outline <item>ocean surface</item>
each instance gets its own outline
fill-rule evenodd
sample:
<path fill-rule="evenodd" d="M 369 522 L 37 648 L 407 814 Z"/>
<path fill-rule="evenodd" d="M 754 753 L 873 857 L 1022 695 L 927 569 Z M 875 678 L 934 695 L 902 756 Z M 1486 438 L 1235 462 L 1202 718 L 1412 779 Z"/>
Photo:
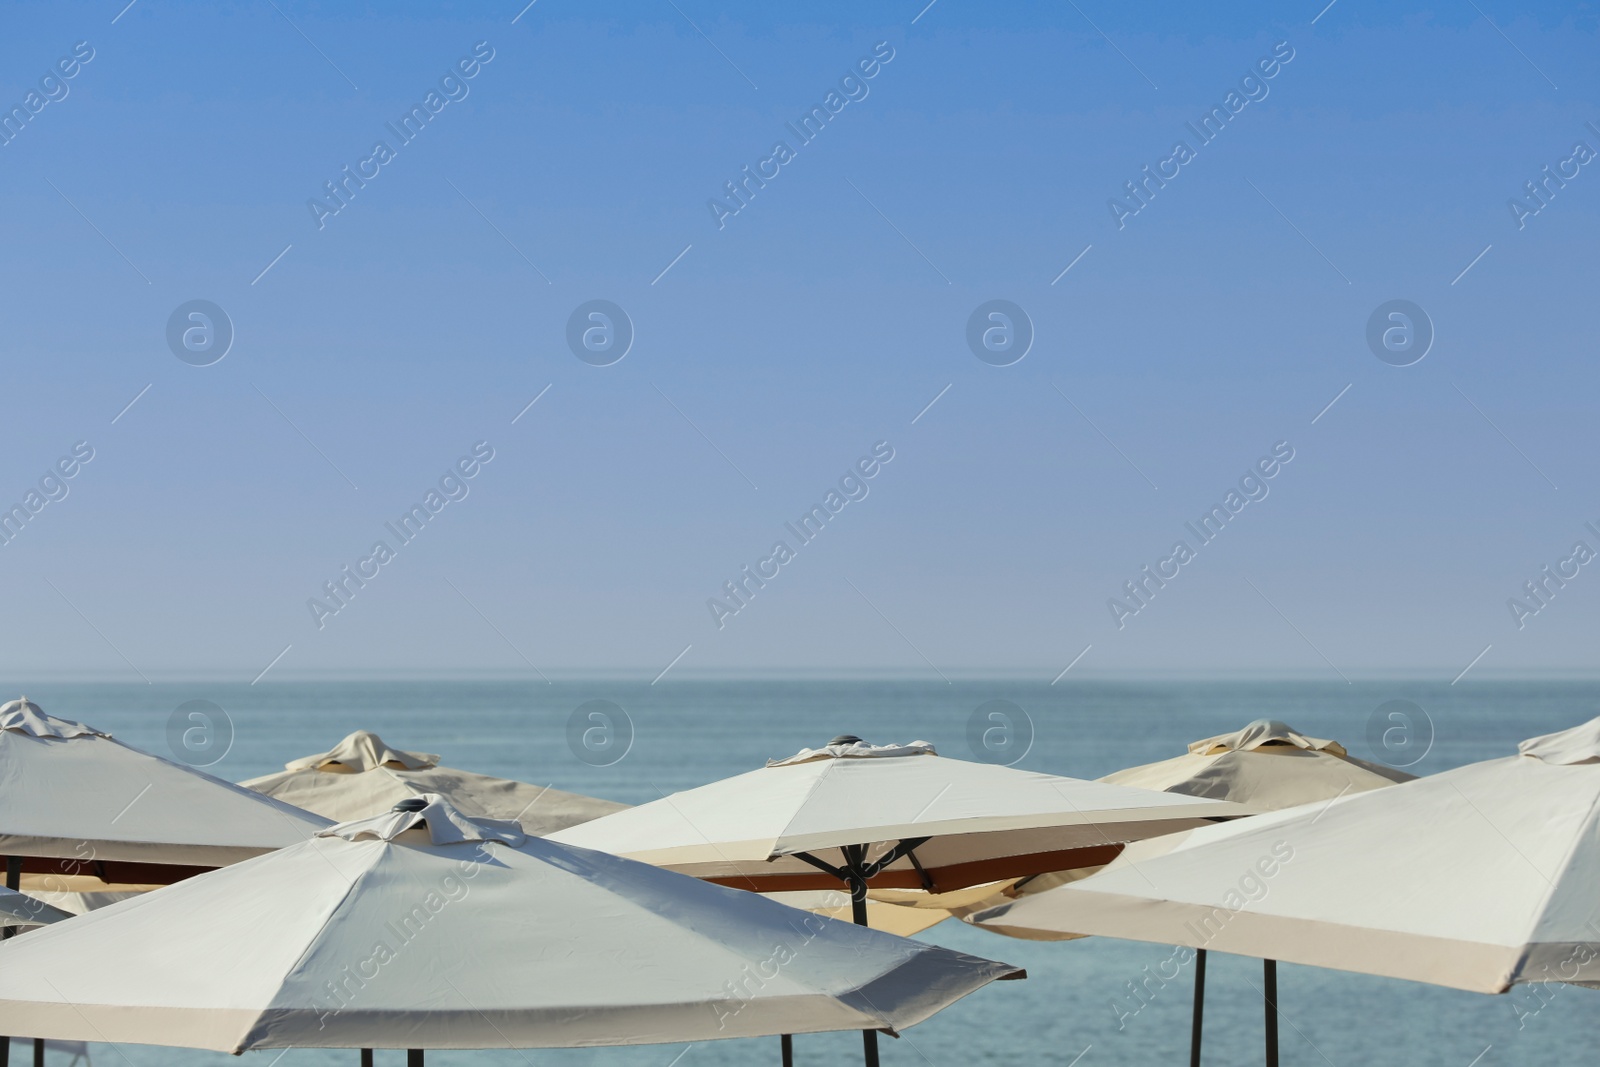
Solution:
<path fill-rule="evenodd" d="M 1600 715 L 1600 681 L 1355 682 L 1097 681 L 1069 676 L 1056 685 L 1008 680 L 695 680 L 670 676 L 654 686 L 635 681 L 314 681 L 261 683 L 29 684 L 25 692 L 52 714 L 92 723 L 143 749 L 188 760 L 232 781 L 275 771 L 292 758 L 325 750 L 355 728 L 375 729 L 393 746 L 440 753 L 450 765 L 636 804 L 737 773 L 849 732 L 878 743 L 928 740 L 947 756 L 1012 760 L 1023 768 L 1087 778 L 1182 753 L 1187 743 L 1267 716 L 1345 744 L 1352 754 L 1430 773 L 1514 752 L 1517 741 Z M 1029 980 L 989 986 L 881 1047 L 884 1067 L 1045 1064 L 1090 1066 L 1187 1063 L 1192 983 L 1190 967 L 1131 1016 L 1126 985 L 1167 958 L 1169 947 L 1096 938 L 1054 944 L 1011 940 L 951 921 L 925 932 L 920 938 L 1027 967 Z M 1278 969 L 1284 1065 L 1408 1064 L 1456 1067 L 1587 1062 L 1600 1046 L 1600 992 L 1565 986 L 1495 997 L 1285 964 Z M 429 1064 L 546 1064 L 556 1067 L 697 1067 L 779 1063 L 778 1039 L 669 1046 L 567 1050 L 429 1052 Z M 1259 961 L 1213 954 L 1207 971 L 1206 1064 L 1260 1063 L 1263 1031 Z M 138 1066 L 240 1063 L 222 1054 L 137 1046 L 92 1045 L 94 1064 Z M 858 1035 L 797 1037 L 796 1062 L 806 1067 L 860 1062 Z M 246 1054 L 249 1065 L 356 1064 L 357 1052 L 307 1049 Z M 403 1064 L 404 1052 L 378 1052 L 378 1064 Z"/>

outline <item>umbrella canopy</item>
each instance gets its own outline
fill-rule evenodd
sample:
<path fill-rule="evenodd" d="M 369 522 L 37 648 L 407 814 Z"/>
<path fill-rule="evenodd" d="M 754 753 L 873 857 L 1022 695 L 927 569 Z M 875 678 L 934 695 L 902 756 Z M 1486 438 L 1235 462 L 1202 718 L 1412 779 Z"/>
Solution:
<path fill-rule="evenodd" d="M 40 926 L 71 918 L 71 914 L 35 898 L 10 889 L 0 888 L 0 927 L 8 928 Z"/>
<path fill-rule="evenodd" d="M 1278 720 L 1259 719 L 1236 731 L 1193 742 L 1184 755 L 1115 772 L 1099 780 L 1111 783 L 1232 801 L 1258 812 L 1276 810 L 1352 792 L 1361 792 L 1413 779 L 1414 775 L 1352 757 L 1339 742 L 1309 737 Z"/>
<path fill-rule="evenodd" d="M 349 735 L 330 751 L 289 762 L 284 771 L 240 783 L 252 790 L 341 822 L 389 811 L 402 799 L 430 794 L 444 795 L 459 811 L 474 817 L 516 820 L 527 833 L 542 835 L 624 809 L 624 804 L 440 766 L 438 755 L 396 749 L 386 745 L 377 734 L 362 730 Z"/>
<path fill-rule="evenodd" d="M 1231 801 L 1253 812 L 1271 811 L 1414 780 L 1414 775 L 1351 757 L 1338 741 L 1310 737 L 1277 720 L 1259 719 L 1239 730 L 1190 743 L 1184 755 L 1119 771 L 1098 779 L 1103 782 Z M 1050 873 L 1009 885 L 978 904 L 951 909 L 954 915 L 970 923 L 974 915 L 1009 900 L 1035 895 L 1093 875 L 1102 867 L 1089 867 Z M 1059 939 L 1064 935 L 990 926 L 991 931 L 1029 939 Z"/>
<path fill-rule="evenodd" d="M 79 888 L 74 879 L 104 890 L 108 883 L 156 884 L 193 871 L 172 872 L 171 865 L 215 868 L 303 840 L 330 824 L 329 820 L 221 780 L 203 772 L 135 749 L 90 726 L 50 716 L 25 698 L 0 706 L 0 856 L 31 858 L 23 868 L 61 890 Z"/>
<path fill-rule="evenodd" d="M 900 902 L 883 902 L 869 898 L 866 903 L 867 927 L 911 938 L 952 916 L 949 911 L 924 902 L 910 907 Z M 843 889 L 770 893 L 768 897 L 789 906 L 837 919 L 852 921 L 853 905 L 850 893 Z"/>
<path fill-rule="evenodd" d="M 1407 979 L 1486 993 L 1501 993 L 1517 982 L 1600 982 L 1600 729 L 1600 718 L 1573 729 L 1523 742 L 1519 755 L 1473 764 L 1385 789 L 1350 795 L 1134 846 L 1098 875 L 976 915 L 980 925 L 1050 934 L 1097 934 L 1234 953 Z"/>
<path fill-rule="evenodd" d="M 920 888 L 943 892 L 1002 879 L 1108 861 L 1124 843 L 1246 813 L 1226 802 L 1092 782 L 940 757 L 928 742 L 879 747 L 848 737 L 747 773 L 662 798 L 552 835 L 552 839 L 624 855 L 705 879 L 760 891 L 837 888 L 840 876 L 816 869 L 817 851 L 869 846 L 862 858 L 872 888 Z"/>
<path fill-rule="evenodd" d="M 440 1048 L 560 1047 L 694 1041 L 795 1032 L 908 1027 L 994 979 L 1022 976 L 1014 967 L 804 913 L 749 893 L 712 886 L 649 866 L 524 835 L 514 823 L 466 817 L 437 796 L 403 803 L 414 808 L 332 827 L 308 841 L 132 899 L 0 945 L 0 1031 L 53 1038 L 176 1045 L 226 1051 L 294 1047 Z"/>

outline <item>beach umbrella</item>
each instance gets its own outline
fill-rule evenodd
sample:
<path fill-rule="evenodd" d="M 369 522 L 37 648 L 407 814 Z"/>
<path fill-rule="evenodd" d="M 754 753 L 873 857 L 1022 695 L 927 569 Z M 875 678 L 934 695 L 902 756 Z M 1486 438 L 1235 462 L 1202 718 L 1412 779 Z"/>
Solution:
<path fill-rule="evenodd" d="M 88 725 L 47 715 L 24 696 L 0 707 L 0 856 L 5 856 L 5 887 L 47 894 L 145 890 L 305 839 L 330 821 L 182 765 L 135 749 Z M 9 1040 L 0 1039 L 0 1067 L 8 1056 Z"/>
<path fill-rule="evenodd" d="M 373 731 L 352 732 L 330 751 L 291 761 L 284 771 L 242 782 L 245 787 L 338 821 L 358 819 L 391 810 L 399 800 L 427 794 L 443 795 L 461 812 L 476 817 L 516 820 L 527 833 L 541 835 L 620 810 L 628 805 L 521 782 L 440 766 L 440 755 L 391 748 Z"/>
<path fill-rule="evenodd" d="M 243 860 L 303 839 L 329 824 L 328 820 L 216 778 L 201 771 L 136 749 L 91 726 L 47 715 L 25 698 L 0 706 L 0 856 L 7 856 L 8 880 L 27 874 L 24 884 L 62 891 L 162 884 L 211 868 Z"/>
<path fill-rule="evenodd" d="M 1108 861 L 1124 843 L 1243 814 L 1241 807 L 1224 802 L 1093 782 L 938 756 L 928 742 L 876 747 L 847 736 L 756 770 L 671 795 L 553 834 L 550 839 L 608 851 L 715 882 L 762 892 L 863 886 L 943 892 L 992 881 Z"/>
<path fill-rule="evenodd" d="M 1408 979 L 1483 993 L 1504 993 L 1517 983 L 1600 981 L 1600 718 L 1566 731 L 1524 741 L 1515 756 L 1485 761 L 1375 791 L 1356 793 L 1133 846 L 1102 872 L 1081 881 L 990 909 L 974 917 L 977 924 L 1049 935 L 1097 934 Z"/>
<path fill-rule="evenodd" d="M 991 881 L 1107 862 L 1128 842 L 1242 814 L 1244 810 L 1226 802 L 1092 782 L 938 756 L 929 742 L 878 747 L 844 734 L 820 748 L 806 750 L 753 771 L 665 797 L 551 835 L 555 840 L 624 855 L 721 884 L 762 892 L 848 887 L 856 923 L 867 924 L 867 893 L 871 888 L 914 889 L 943 893 Z M 864 1034 L 866 1065 L 876 1067 L 876 1034 Z"/>
<path fill-rule="evenodd" d="M 1100 781 L 1231 801 L 1259 813 L 1376 789 L 1415 778 L 1406 772 L 1352 757 L 1340 742 L 1307 736 L 1278 720 L 1257 719 L 1241 729 L 1192 742 L 1183 755 L 1114 772 Z M 956 909 L 954 913 L 964 920 L 1011 899 L 1018 899 L 1088 877 L 1101 868 L 1088 868 L 1075 871 L 1049 874 L 1018 884 L 973 907 Z M 1191 1034 L 1191 1065 L 1199 1065 L 1203 1020 L 1206 950 L 1202 948 L 1195 953 L 1195 984 Z M 1021 928 L 988 927 L 995 932 L 1033 939 L 1058 939 L 1062 934 Z M 1266 960 L 1269 988 L 1275 981 L 1275 963 Z"/>
<path fill-rule="evenodd" d="M 995 979 L 1023 976 L 1015 967 L 801 912 L 749 893 L 708 885 L 655 867 L 526 835 L 513 822 L 474 819 L 432 796 L 403 801 L 399 810 L 325 829 L 310 840 L 101 909 L 0 945 L 0 1028 L 50 1038 L 175 1045 L 229 1052 L 294 1047 L 449 1049 L 647 1044 L 873 1027 L 898 1032 Z"/>
<path fill-rule="evenodd" d="M 43 901 L 8 888 L 0 888 L 0 939 L 9 938 L 25 928 L 45 925 L 73 917 L 70 914 Z M 48 1043 L 51 1047 L 71 1053 L 73 1063 L 80 1058 L 87 1062 L 87 1048 L 81 1045 L 65 1048 L 57 1043 Z M 0 1037 L 0 1067 L 9 1063 L 10 1037 Z M 47 1043 L 35 1040 L 35 1061 L 42 1063 Z"/>
<path fill-rule="evenodd" d="M 1355 792 L 1362 792 L 1413 779 L 1413 774 L 1353 757 L 1338 741 L 1308 737 L 1279 720 L 1257 719 L 1241 729 L 1191 743 L 1183 755 L 1109 774 L 1100 781 L 1232 801 L 1258 812 L 1272 811 Z"/>

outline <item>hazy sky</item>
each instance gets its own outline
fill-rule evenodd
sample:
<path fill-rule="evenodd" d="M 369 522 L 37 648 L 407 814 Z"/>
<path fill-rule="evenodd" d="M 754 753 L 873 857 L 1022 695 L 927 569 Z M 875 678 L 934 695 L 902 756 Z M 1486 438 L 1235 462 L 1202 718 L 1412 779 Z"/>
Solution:
<path fill-rule="evenodd" d="M 1595 7 L 1511 2 L 1233 4 L 879 4 L 715 5 L 693 0 L 606 4 L 208 3 L 12 5 L 0 41 L 6 236 L 0 255 L 8 431 L 0 463 L 0 530 L 0 664 L 8 675 L 221 673 L 243 680 L 328 671 L 741 669 L 968 671 L 1305 671 L 1327 677 L 1406 668 L 1452 678 L 1487 648 L 1472 672 L 1593 667 L 1600 578 L 1573 543 L 1600 551 L 1594 320 L 1600 136 Z M 392 530 L 416 504 L 428 518 L 408 541 Z M 1228 520 L 1208 543 L 1195 531 L 1215 505 Z M 986 317 L 990 300 L 1020 308 L 1028 323 Z M 820 504 L 813 541 L 787 528 Z"/>

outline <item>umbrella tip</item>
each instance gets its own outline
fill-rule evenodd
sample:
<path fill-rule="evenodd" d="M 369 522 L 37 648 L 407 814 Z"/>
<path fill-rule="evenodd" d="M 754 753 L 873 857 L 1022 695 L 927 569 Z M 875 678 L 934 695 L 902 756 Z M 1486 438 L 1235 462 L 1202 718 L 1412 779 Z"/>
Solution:
<path fill-rule="evenodd" d="M 401 800 L 397 802 L 392 810 L 399 812 L 416 812 L 424 810 L 427 806 L 427 801 L 419 797 L 409 797 Z"/>
<path fill-rule="evenodd" d="M 830 746 L 862 743 L 862 738 L 851 734 L 842 734 L 833 738 L 828 744 Z"/>

